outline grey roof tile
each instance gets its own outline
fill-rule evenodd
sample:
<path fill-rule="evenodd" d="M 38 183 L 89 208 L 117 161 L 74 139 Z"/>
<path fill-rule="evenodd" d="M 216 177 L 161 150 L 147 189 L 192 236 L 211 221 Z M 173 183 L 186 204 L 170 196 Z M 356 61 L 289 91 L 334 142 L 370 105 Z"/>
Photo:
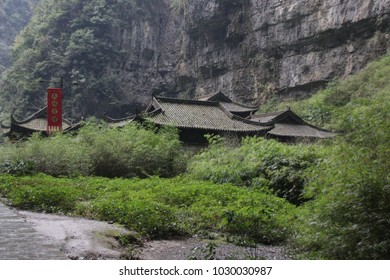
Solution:
<path fill-rule="evenodd" d="M 276 123 L 274 128 L 268 132 L 268 134 L 278 136 L 298 137 L 321 138 L 330 138 L 336 136 L 336 134 L 328 131 L 322 130 L 319 129 L 308 125 L 290 124 L 280 123 Z"/>
<path fill-rule="evenodd" d="M 154 123 L 164 125 L 170 125 L 181 128 L 193 128 L 210 130 L 223 131 L 246 132 L 254 132 L 267 130 L 271 128 L 258 123 L 248 120 L 226 113 L 220 106 L 218 102 L 190 101 L 166 99 L 167 98 L 156 98 L 160 108 L 152 114 L 147 115 L 146 119 Z"/>

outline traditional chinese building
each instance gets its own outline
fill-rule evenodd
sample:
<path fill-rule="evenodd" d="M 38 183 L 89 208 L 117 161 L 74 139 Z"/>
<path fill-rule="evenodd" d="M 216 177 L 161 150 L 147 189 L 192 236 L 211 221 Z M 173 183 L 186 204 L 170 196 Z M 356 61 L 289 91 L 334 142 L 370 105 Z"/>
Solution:
<path fill-rule="evenodd" d="M 233 114 L 244 118 L 248 118 L 257 111 L 258 111 L 258 107 L 256 107 L 244 105 L 234 101 L 220 91 L 219 92 L 206 96 L 200 98 L 197 100 L 204 101 L 210 101 L 219 102 L 219 105 L 225 109 L 226 110 Z"/>
<path fill-rule="evenodd" d="M 0 137 L 3 136 L 7 136 L 9 134 L 10 130 L 10 126 L 5 125 L 2 123 L 0 123 Z"/>
<path fill-rule="evenodd" d="M 116 128 L 120 128 L 125 126 L 131 123 L 136 119 L 137 115 L 132 115 L 127 117 L 121 118 L 112 118 L 106 115 L 104 115 L 104 119 L 107 123 L 109 127 Z"/>
<path fill-rule="evenodd" d="M 211 134 L 226 136 L 240 137 L 249 136 L 260 136 L 265 134 L 271 127 L 265 125 L 242 117 L 229 111 L 227 107 L 219 101 L 186 100 L 161 97 L 153 97 L 153 99 L 143 114 L 138 116 L 144 120 L 160 126 L 167 125 L 175 127 L 179 129 L 181 141 L 189 143 L 206 143 L 205 134 Z"/>
<path fill-rule="evenodd" d="M 259 114 L 255 115 L 257 108 L 237 103 L 219 91 L 218 93 L 203 97 L 198 100 L 190 100 L 160 97 L 154 97 L 143 113 L 119 119 L 114 119 L 107 116 L 105 118 L 109 126 L 119 128 L 127 125 L 135 121 L 152 123 L 158 126 L 169 126 L 176 127 L 179 131 L 181 141 L 188 143 L 207 143 L 205 135 L 210 134 L 233 137 L 262 136 L 273 138 L 283 141 L 292 141 L 306 139 L 322 139 L 334 137 L 336 134 L 308 123 L 289 109 L 284 111 Z M 12 139 L 16 139 L 30 135 L 35 132 L 47 135 L 47 108 L 43 108 L 21 122 L 11 115 L 11 122 L 8 126 L 1 124 L 1 132 Z M 75 124 L 63 118 L 62 123 L 63 132 L 79 129 L 80 123 Z"/>
<path fill-rule="evenodd" d="M 336 134 L 324 129 L 317 127 L 306 122 L 292 111 L 288 109 L 284 111 L 265 113 L 251 116 L 251 120 L 273 127 L 266 133 L 269 137 L 284 141 L 289 141 L 307 139 L 311 140 L 316 139 L 322 139 L 331 138 L 337 135 Z"/>
<path fill-rule="evenodd" d="M 23 120 L 17 120 L 11 113 L 11 120 L 10 125 L 6 125 L 0 124 L 4 135 L 12 139 L 17 139 L 29 136 L 34 133 L 40 133 L 43 135 L 47 135 L 47 107 L 40 109 L 40 110 L 34 114 Z M 74 124 L 68 120 L 63 118 L 62 121 L 62 131 L 66 132 L 74 130 L 80 128 L 80 123 Z"/>
<path fill-rule="evenodd" d="M 336 134 L 307 123 L 301 118 L 289 109 L 284 111 L 260 114 L 255 115 L 257 108 L 241 104 L 234 101 L 222 93 L 219 92 L 214 94 L 200 98 L 197 100 L 190 100 L 160 97 L 154 97 L 146 109 L 142 114 L 134 115 L 120 119 L 105 117 L 111 127 L 122 127 L 134 121 L 141 122 L 149 122 L 161 126 L 167 125 L 175 127 L 179 129 L 181 141 L 188 143 L 206 143 L 205 135 L 212 134 L 234 137 L 255 136 L 263 136 L 289 142 L 306 139 L 322 139 L 334 137 Z"/>

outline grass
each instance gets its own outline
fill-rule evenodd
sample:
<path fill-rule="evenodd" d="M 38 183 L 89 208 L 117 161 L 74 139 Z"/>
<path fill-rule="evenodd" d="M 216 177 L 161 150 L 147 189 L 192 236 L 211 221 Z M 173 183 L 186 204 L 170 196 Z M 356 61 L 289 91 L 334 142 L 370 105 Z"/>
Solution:
<path fill-rule="evenodd" d="M 101 220 L 117 222 L 150 238 L 164 238 L 213 232 L 231 236 L 236 235 L 244 236 L 252 240 L 267 243 L 275 243 L 284 241 L 289 234 L 289 228 L 294 218 L 293 214 L 295 208 L 283 199 L 279 198 L 274 195 L 245 189 L 228 184 L 220 185 L 208 182 L 179 177 L 172 179 L 163 179 L 156 177 L 148 179 L 111 179 L 95 177 L 65 178 L 56 178 L 41 174 L 41 175 L 18 177 L 3 174 L 0 178 L 0 193 L 8 199 L 13 206 L 30 210 L 81 216 Z"/>

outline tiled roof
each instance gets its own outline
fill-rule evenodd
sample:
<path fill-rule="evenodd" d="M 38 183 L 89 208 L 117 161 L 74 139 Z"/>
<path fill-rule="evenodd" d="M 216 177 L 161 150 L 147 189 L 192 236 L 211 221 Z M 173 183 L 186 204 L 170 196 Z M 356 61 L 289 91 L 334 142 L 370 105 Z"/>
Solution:
<path fill-rule="evenodd" d="M 299 137 L 322 138 L 331 138 L 337 135 L 331 132 L 312 125 L 306 122 L 301 118 L 289 109 L 284 111 L 265 113 L 253 116 L 251 119 L 268 125 L 272 125 L 275 127 L 267 133 L 267 134 L 278 136 Z"/>
<path fill-rule="evenodd" d="M 220 104 L 224 107 L 230 112 L 253 112 L 257 111 L 257 109 L 249 107 L 235 103 L 224 102 L 220 102 Z"/>
<path fill-rule="evenodd" d="M 301 118 L 289 109 L 282 111 L 253 115 L 248 119 L 238 116 L 240 113 L 255 112 L 256 108 L 243 105 L 234 102 L 228 97 L 220 92 L 207 96 L 198 100 L 189 100 L 159 97 L 153 97 L 152 101 L 149 105 L 144 114 L 131 116 L 120 119 L 114 119 L 106 117 L 110 127 L 122 127 L 132 122 L 136 119 L 145 119 L 153 123 L 161 125 L 170 125 L 179 128 L 186 128 L 206 130 L 217 132 L 256 133 L 260 132 L 275 136 L 323 138 L 327 138 L 334 137 L 336 134 L 312 125 L 306 122 Z"/>
<path fill-rule="evenodd" d="M 204 101 L 218 101 L 223 106 L 230 112 L 255 112 L 259 109 L 257 107 L 249 106 L 241 104 L 237 102 L 235 102 L 230 98 L 221 92 L 219 90 L 219 92 L 209 95 L 201 97 L 197 100 Z"/>
<path fill-rule="evenodd" d="M 105 116 L 105 120 L 107 121 L 109 127 L 116 128 L 120 128 L 125 126 L 133 122 L 136 117 L 136 115 L 132 115 L 124 118 L 119 119 L 115 119 L 107 116 Z"/>
<path fill-rule="evenodd" d="M 279 111 L 277 112 L 264 113 L 257 115 L 255 115 L 251 117 L 252 120 L 257 121 L 263 123 L 267 123 L 271 122 L 277 117 L 281 115 L 287 111 Z"/>
<path fill-rule="evenodd" d="M 230 102 L 234 102 L 228 96 L 224 94 L 221 91 L 211 94 L 199 97 L 198 100 L 203 101 L 219 101 Z"/>
<path fill-rule="evenodd" d="M 154 123 L 164 125 L 170 125 L 181 128 L 193 128 L 218 131 L 247 132 L 257 132 L 267 130 L 271 128 L 258 123 L 232 115 L 221 107 L 218 102 L 196 101 L 162 98 L 155 98 L 154 102 L 157 102 L 156 110 L 146 115 L 146 119 Z"/>
<path fill-rule="evenodd" d="M 47 131 L 47 118 L 46 113 L 47 109 L 46 107 L 41 109 L 26 119 L 21 121 L 15 119 L 15 118 L 12 114 L 11 117 L 11 130 L 15 127 L 19 127 L 25 129 L 37 132 L 43 132 Z M 79 124 L 73 124 L 69 121 L 63 118 L 62 127 L 62 131 L 70 130 L 79 126 Z"/>
<path fill-rule="evenodd" d="M 334 133 L 324 130 L 311 126 L 307 125 L 291 124 L 280 123 L 276 123 L 274 128 L 268 132 L 268 134 L 278 136 L 298 137 L 321 138 L 330 138 L 336 136 Z"/>
<path fill-rule="evenodd" d="M 2 124 L 1 122 L 0 124 L 0 136 L 3 135 L 7 135 L 10 131 L 10 127 Z"/>
<path fill-rule="evenodd" d="M 47 120 L 42 118 L 37 118 L 24 123 L 15 123 L 14 125 L 34 131 L 46 131 L 47 129 Z M 71 126 L 67 121 L 63 121 L 62 125 L 62 129 L 65 130 L 69 129 Z"/>

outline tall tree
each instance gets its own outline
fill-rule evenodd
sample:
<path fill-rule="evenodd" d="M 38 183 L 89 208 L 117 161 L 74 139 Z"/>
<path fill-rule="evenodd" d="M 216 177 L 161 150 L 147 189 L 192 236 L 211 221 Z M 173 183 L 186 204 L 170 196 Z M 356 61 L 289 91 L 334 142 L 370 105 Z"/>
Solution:
<path fill-rule="evenodd" d="M 127 24 L 126 18 L 120 18 L 120 16 L 129 17 L 136 3 L 132 0 L 93 0 L 89 1 L 75 0 L 41 0 L 37 6 L 30 22 L 17 38 L 12 50 L 13 64 L 9 70 L 3 73 L 0 83 L 1 87 L 0 92 L 8 107 L 24 115 L 44 106 L 44 93 L 48 84 L 40 83 L 40 81 L 56 81 L 61 77 L 66 81 L 64 88 L 66 113 L 79 118 L 84 113 L 96 113 L 97 104 L 103 109 L 98 112 L 103 114 L 105 104 L 115 103 L 119 85 L 119 78 L 115 75 L 120 59 L 119 45 L 114 37 L 116 31 Z"/>
<path fill-rule="evenodd" d="M 31 17 L 33 7 L 39 0 L 1 0 L 0 3 L 0 73 L 10 66 L 10 59 L 9 54 L 10 48 L 13 43 L 16 36 L 27 24 Z"/>

